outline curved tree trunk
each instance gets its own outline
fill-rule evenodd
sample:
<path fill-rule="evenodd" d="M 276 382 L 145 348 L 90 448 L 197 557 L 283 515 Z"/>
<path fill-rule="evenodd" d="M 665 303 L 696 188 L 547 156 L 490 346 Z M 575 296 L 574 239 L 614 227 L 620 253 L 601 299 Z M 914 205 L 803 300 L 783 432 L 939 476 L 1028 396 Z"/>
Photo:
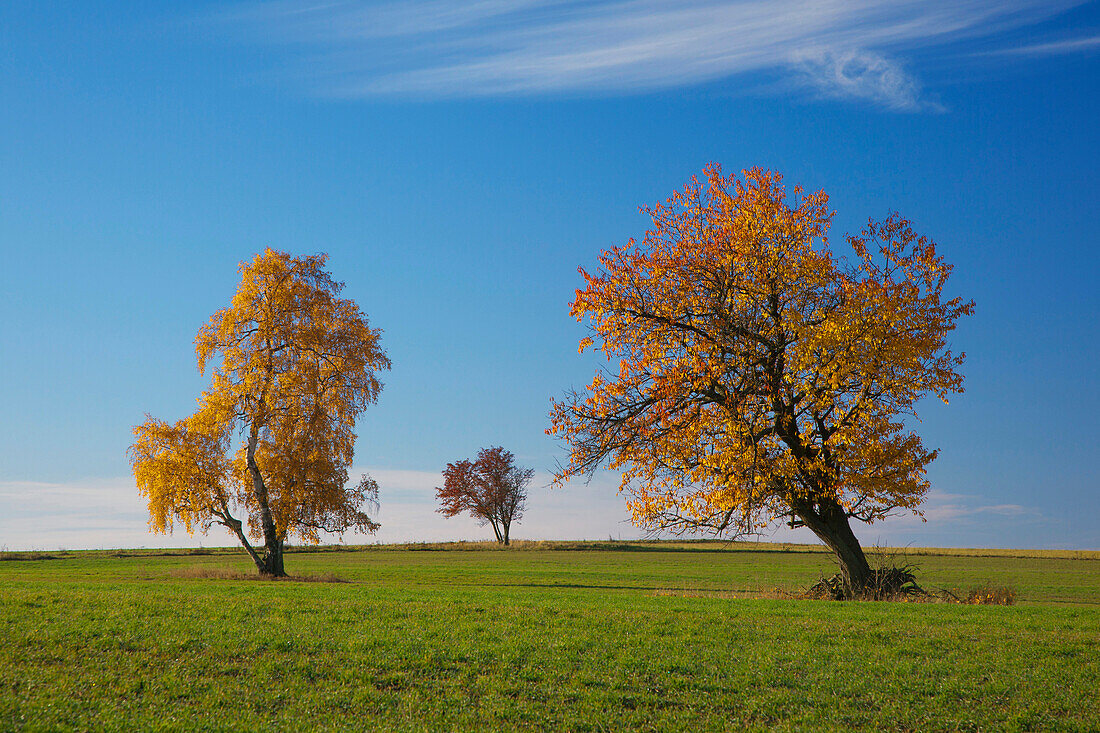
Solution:
<path fill-rule="evenodd" d="M 872 572 L 861 546 L 850 526 L 847 515 L 840 504 L 832 500 L 822 500 L 814 503 L 808 502 L 792 502 L 792 509 L 797 517 L 835 553 L 841 568 L 841 573 L 851 594 L 858 594 L 869 586 L 872 576 Z"/>
<path fill-rule="evenodd" d="M 859 595 L 872 580 L 872 572 L 857 538 L 852 531 L 844 507 L 833 498 L 801 498 L 789 497 L 788 501 L 794 515 L 832 550 L 838 559 L 848 595 Z M 776 433 L 799 461 L 811 462 L 822 457 L 821 450 L 807 447 L 802 438 L 793 405 L 786 404 L 777 397 L 774 404 Z M 828 496 L 830 484 L 827 472 L 807 470 L 804 475 L 808 481 L 812 496 Z M 784 375 L 784 358 L 781 351 L 776 357 L 775 374 Z M 774 316 L 778 322 L 778 305 L 773 295 L 771 306 Z"/>
<path fill-rule="evenodd" d="M 221 518 L 220 523 L 234 533 L 256 566 L 261 575 L 276 577 L 285 577 L 286 573 L 283 566 L 283 543 L 277 540 L 274 547 L 265 539 L 263 556 L 259 555 L 244 532 L 242 522 L 231 516 L 223 503 L 222 511 L 217 513 Z"/>
<path fill-rule="evenodd" d="M 226 510 L 223 516 L 226 520 L 222 523 L 234 533 L 260 571 L 263 572 L 263 563 L 262 559 L 257 553 L 249 541 L 243 530 L 241 522 L 229 516 Z"/>

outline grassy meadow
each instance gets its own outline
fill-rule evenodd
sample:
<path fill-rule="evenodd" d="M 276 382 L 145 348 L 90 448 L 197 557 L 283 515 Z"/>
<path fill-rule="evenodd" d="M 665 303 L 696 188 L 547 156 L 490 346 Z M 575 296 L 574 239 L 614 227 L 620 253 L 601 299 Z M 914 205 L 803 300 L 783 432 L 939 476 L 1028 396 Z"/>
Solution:
<path fill-rule="evenodd" d="M 806 601 L 787 597 L 833 571 L 831 556 L 812 547 L 752 544 L 610 543 L 522 543 L 510 550 L 475 544 L 356 548 L 287 554 L 286 569 L 296 580 L 272 582 L 252 580 L 248 559 L 239 550 L 6 553 L 0 561 L 0 730 L 455 730 L 700 731 L 772 729 L 963 730 L 1100 730 L 1100 553 L 909 550 L 904 560 L 919 566 L 924 587 L 965 589 L 981 585 L 1012 586 L 1019 596 L 1016 606 Z"/>

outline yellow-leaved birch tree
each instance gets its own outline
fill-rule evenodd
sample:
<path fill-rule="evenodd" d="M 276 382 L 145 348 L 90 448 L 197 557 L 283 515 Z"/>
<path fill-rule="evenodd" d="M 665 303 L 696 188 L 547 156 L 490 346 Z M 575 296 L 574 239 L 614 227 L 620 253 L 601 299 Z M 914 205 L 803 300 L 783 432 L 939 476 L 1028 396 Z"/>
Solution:
<path fill-rule="evenodd" d="M 216 312 L 195 339 L 198 367 L 203 373 L 212 365 L 211 387 L 200 397 L 197 413 L 172 425 L 151 417 L 135 428 L 130 457 L 138 489 L 148 501 L 152 530 L 169 533 L 177 522 L 188 532 L 220 524 L 234 533 L 264 576 L 284 576 L 283 547 L 289 537 L 317 543 L 320 532 L 375 531 L 378 526 L 362 509 L 377 501 L 378 486 L 369 476 L 349 486 L 348 475 L 354 452 L 356 419 L 382 390 L 377 374 L 391 365 L 380 345 L 381 330 L 371 328 L 355 302 L 338 297 L 343 286 L 325 271 L 326 255 L 298 257 L 269 249 L 240 266 L 241 283 L 229 307 Z"/>

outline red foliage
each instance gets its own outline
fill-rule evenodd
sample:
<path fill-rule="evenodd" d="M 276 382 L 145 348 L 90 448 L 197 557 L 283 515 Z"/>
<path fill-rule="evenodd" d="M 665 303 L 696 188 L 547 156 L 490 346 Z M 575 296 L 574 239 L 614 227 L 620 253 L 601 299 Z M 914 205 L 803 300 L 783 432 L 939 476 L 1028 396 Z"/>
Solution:
<path fill-rule="evenodd" d="M 480 450 L 476 461 L 463 460 L 455 463 L 449 463 L 444 471 L 444 486 L 435 488 L 442 507 L 438 511 L 450 518 L 466 511 L 483 524 L 487 523 L 492 526 L 498 542 L 509 544 L 510 523 L 522 516 L 526 499 L 527 487 L 533 475 L 534 470 L 515 465 L 513 454 L 499 446 Z"/>

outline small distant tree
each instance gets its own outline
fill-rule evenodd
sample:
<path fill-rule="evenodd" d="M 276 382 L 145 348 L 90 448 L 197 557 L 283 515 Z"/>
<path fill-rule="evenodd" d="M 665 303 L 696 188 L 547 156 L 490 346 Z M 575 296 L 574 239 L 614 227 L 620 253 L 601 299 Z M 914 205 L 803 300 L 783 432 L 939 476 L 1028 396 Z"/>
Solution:
<path fill-rule="evenodd" d="M 189 532 L 220 524 L 236 536 L 263 575 L 284 576 L 283 547 L 288 535 L 318 543 L 320 532 L 375 531 L 378 527 L 360 507 L 376 502 L 378 485 L 366 475 L 356 485 L 347 484 L 354 446 L 356 417 L 376 399 L 381 387 L 376 373 L 391 366 L 379 343 L 381 332 L 371 328 L 355 302 L 337 297 L 343 286 L 324 271 L 325 255 L 298 258 L 269 249 L 240 266 L 241 283 L 230 306 L 217 312 L 198 333 L 195 343 L 200 372 L 214 362 L 211 387 L 200 398 L 196 414 L 172 424 L 151 417 L 134 429 L 135 440 L 129 451 L 138 491 L 147 498 L 152 530 L 167 533 L 178 522 Z M 262 543 L 255 548 L 249 538 Z"/>
<path fill-rule="evenodd" d="M 508 546 L 511 523 L 521 518 L 525 505 L 528 485 L 534 473 L 533 469 L 517 466 L 514 462 L 514 455 L 500 446 L 480 450 L 476 461 L 465 460 L 448 464 L 444 472 L 444 487 L 436 487 L 437 497 L 442 504 L 438 512 L 450 518 L 466 511 L 482 524 L 491 524 L 498 542 Z"/>

